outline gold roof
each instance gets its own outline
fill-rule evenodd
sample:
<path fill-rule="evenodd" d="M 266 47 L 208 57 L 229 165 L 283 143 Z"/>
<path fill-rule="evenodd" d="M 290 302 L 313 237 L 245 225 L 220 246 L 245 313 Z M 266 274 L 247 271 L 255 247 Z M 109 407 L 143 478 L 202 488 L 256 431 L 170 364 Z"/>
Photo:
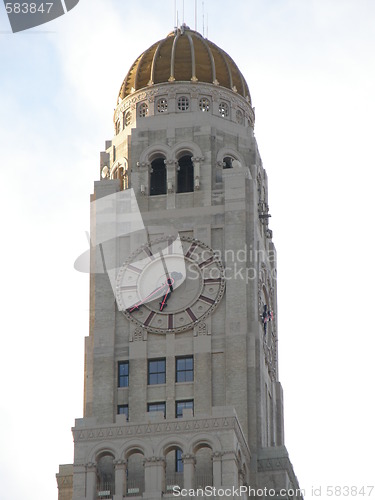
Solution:
<path fill-rule="evenodd" d="M 244 97 L 250 99 L 249 89 L 243 76 L 234 62 L 228 54 L 197 32 L 184 25 L 179 29 L 173 31 L 165 38 L 155 43 L 138 57 L 131 67 L 120 89 L 119 96 L 122 100 L 133 92 L 154 84 L 178 81 L 206 82 L 224 87 L 233 90 Z"/>

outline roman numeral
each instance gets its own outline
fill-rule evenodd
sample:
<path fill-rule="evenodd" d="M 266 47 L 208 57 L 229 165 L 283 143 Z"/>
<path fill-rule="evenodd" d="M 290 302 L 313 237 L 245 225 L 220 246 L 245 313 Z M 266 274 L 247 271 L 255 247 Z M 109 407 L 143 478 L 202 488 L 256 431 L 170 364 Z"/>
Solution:
<path fill-rule="evenodd" d="M 139 274 L 142 272 L 142 269 L 140 269 L 132 265 L 128 265 L 127 268 L 136 273 Z"/>
<path fill-rule="evenodd" d="M 210 258 L 199 264 L 199 268 L 202 268 L 208 266 L 210 264 L 214 261 L 214 257 L 210 257 Z"/>
<path fill-rule="evenodd" d="M 149 247 L 146 247 L 143 249 L 146 254 L 147 254 L 150 259 L 151 260 L 155 260 L 155 257 Z"/>
<path fill-rule="evenodd" d="M 190 247 L 185 255 L 186 258 L 189 258 L 195 250 L 196 247 L 198 246 L 197 243 L 192 243 Z"/>
<path fill-rule="evenodd" d="M 193 321 L 197 321 L 197 318 L 194 313 L 190 308 L 187 308 L 186 311 L 189 316 Z"/>
<path fill-rule="evenodd" d="M 120 286 L 119 289 L 121 291 L 136 291 L 137 289 L 138 288 L 134 285 L 129 285 L 131 286 Z"/>
<path fill-rule="evenodd" d="M 214 278 L 204 279 L 204 284 L 219 284 L 221 283 L 221 279 L 217 278 L 216 279 Z"/>
<path fill-rule="evenodd" d="M 144 323 L 145 326 L 148 326 L 149 325 L 156 314 L 156 313 L 152 311 L 147 318 Z"/>
<path fill-rule="evenodd" d="M 169 314 L 168 317 L 168 329 L 173 329 L 173 314 Z"/>
<path fill-rule="evenodd" d="M 201 300 L 204 302 L 205 302 L 209 304 L 214 304 L 215 302 L 214 300 L 210 298 L 203 295 L 200 295 L 199 298 Z"/>

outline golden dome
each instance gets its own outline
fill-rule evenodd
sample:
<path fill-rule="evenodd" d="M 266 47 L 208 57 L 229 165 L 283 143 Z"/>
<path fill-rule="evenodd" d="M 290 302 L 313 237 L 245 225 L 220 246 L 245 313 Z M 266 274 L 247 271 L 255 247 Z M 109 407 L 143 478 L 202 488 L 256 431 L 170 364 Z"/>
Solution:
<path fill-rule="evenodd" d="M 184 25 L 179 29 L 173 31 L 165 38 L 155 43 L 138 57 L 130 69 L 120 89 L 119 98 L 123 99 L 133 92 L 152 85 L 167 82 L 182 81 L 203 82 L 218 85 L 234 91 L 250 100 L 250 94 L 245 79 L 232 59 L 228 54 L 198 33 Z"/>

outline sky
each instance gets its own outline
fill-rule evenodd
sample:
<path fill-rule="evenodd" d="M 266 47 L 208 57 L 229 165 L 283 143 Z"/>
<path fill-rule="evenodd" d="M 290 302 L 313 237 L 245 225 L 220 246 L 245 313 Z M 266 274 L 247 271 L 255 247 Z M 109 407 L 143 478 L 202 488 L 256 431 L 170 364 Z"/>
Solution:
<path fill-rule="evenodd" d="M 321 487 L 321 498 L 327 498 L 327 486 L 374 486 L 374 329 L 372 318 L 375 275 L 373 261 L 374 180 L 375 52 L 375 2 L 368 0 L 205 0 L 205 36 L 231 55 L 248 81 L 256 116 L 255 133 L 269 180 L 270 225 L 278 252 L 278 297 L 279 373 L 284 390 L 285 442 L 306 500 L 313 500 Z M 133 60 L 154 42 L 166 36 L 174 28 L 174 1 L 82 0 L 70 13 L 45 25 L 12 35 L 4 7 L 0 4 L 0 183 L 2 288 L 0 370 L 0 500 L 57 500 L 55 475 L 60 464 L 73 462 L 72 430 L 74 419 L 82 417 L 84 338 L 88 333 L 88 277 L 73 270 L 74 259 L 88 247 L 85 232 L 89 227 L 89 203 L 94 181 L 99 179 L 99 153 L 113 134 L 113 114 L 118 90 Z M 194 29 L 194 0 L 185 0 L 185 22 Z M 198 0 L 198 31 L 202 32 L 202 4 Z M 179 17 L 182 21 L 182 1 L 177 0 Z"/>

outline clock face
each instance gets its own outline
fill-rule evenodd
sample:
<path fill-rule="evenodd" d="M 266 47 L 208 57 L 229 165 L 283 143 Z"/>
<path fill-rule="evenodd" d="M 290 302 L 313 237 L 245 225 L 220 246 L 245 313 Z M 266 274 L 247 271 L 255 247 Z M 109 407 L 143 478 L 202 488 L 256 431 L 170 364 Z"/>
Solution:
<path fill-rule="evenodd" d="M 207 317 L 218 305 L 224 293 L 225 286 L 223 265 L 211 248 L 199 241 L 192 238 L 183 237 L 175 239 L 171 237 L 162 237 L 139 248 L 121 268 L 117 277 L 116 290 L 116 296 L 118 307 L 127 318 L 154 333 L 180 332 L 192 328 L 200 321 Z"/>

